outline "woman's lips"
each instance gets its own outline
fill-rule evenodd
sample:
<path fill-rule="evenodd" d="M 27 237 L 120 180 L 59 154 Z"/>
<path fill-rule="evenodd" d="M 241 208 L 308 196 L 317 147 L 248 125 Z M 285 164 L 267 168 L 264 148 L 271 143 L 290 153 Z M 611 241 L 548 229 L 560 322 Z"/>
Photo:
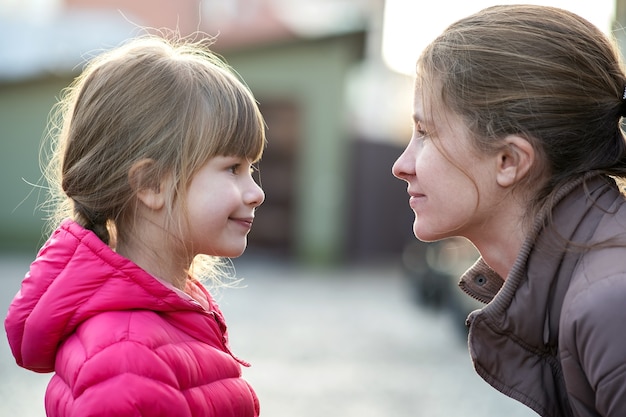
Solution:
<path fill-rule="evenodd" d="M 411 193 L 413 194 L 410 194 L 409 202 L 409 206 L 412 208 L 416 208 L 420 203 L 426 199 L 426 196 L 423 194 Z"/>

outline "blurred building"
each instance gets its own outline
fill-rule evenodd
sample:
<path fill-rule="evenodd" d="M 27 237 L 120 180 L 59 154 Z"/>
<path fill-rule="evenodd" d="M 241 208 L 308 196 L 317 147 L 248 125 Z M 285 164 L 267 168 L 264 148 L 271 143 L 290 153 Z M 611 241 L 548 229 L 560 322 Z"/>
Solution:
<path fill-rule="evenodd" d="M 169 28 L 186 35 L 200 31 L 217 38 L 213 47 L 238 71 L 257 97 L 268 126 L 268 147 L 261 163 L 261 180 L 267 199 L 259 211 L 250 239 L 250 252 L 277 254 L 303 261 L 327 264 L 353 259 L 368 259 L 399 255 L 411 235 L 412 216 L 406 204 L 405 186 L 390 175 L 391 166 L 409 135 L 411 78 L 391 72 L 382 62 L 380 49 L 384 0 L 177 0 L 49 0 L 43 14 L 40 1 L 26 0 L 0 10 L 0 165 L 3 197 L 0 201 L 0 248 L 20 248 L 33 251 L 42 243 L 45 191 L 39 168 L 39 149 L 49 112 L 61 90 L 72 81 L 87 58 L 149 28 Z"/>

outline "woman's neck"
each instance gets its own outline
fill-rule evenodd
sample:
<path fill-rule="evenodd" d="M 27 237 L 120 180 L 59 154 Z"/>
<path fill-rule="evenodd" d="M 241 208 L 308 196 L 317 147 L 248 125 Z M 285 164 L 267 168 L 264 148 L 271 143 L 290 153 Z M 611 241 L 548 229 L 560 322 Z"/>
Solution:
<path fill-rule="evenodd" d="M 506 280 L 516 260 L 527 235 L 528 229 L 524 222 L 525 214 L 524 216 L 525 208 L 520 206 L 514 207 L 510 205 L 507 209 L 499 211 L 498 215 L 492 216 L 488 224 L 483 225 L 480 231 L 474 234 L 473 238 L 470 236 L 467 237 L 474 245 L 480 253 L 484 261 L 497 273 L 505 280 Z"/>
<path fill-rule="evenodd" d="M 508 236 L 505 242 L 489 242 L 489 244 L 481 245 L 477 247 L 484 261 L 497 273 L 505 280 L 506 280 L 516 260 L 523 241 L 523 239 L 515 239 L 514 237 Z"/>

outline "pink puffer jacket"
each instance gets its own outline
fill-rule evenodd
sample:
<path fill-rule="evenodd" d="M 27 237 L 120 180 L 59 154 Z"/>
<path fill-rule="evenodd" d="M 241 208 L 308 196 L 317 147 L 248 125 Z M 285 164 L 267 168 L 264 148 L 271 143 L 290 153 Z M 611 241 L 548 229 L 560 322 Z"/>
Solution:
<path fill-rule="evenodd" d="M 55 372 L 48 386 L 45 401 L 47 414 L 52 417 L 127 416 L 176 416 L 253 417 L 259 415 L 258 399 L 252 389 L 241 377 L 241 363 L 229 352 L 226 328 L 220 311 L 208 293 L 199 283 L 189 282 L 190 290 L 205 297 L 200 303 L 160 282 L 133 263 L 114 252 L 93 234 L 68 219 L 56 230 L 37 256 L 10 307 L 5 323 L 9 343 L 18 365 L 37 372 Z"/>

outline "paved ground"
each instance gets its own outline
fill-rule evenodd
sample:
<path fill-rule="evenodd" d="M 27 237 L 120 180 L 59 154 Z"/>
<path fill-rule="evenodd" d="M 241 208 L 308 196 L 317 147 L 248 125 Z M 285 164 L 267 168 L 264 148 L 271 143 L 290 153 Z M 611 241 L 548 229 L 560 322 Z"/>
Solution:
<path fill-rule="evenodd" d="M 407 284 L 399 267 L 378 265 L 325 270 L 297 268 L 268 262 L 246 261 L 236 261 L 237 274 L 243 278 L 246 288 L 222 290 L 218 297 L 229 325 L 232 348 L 237 355 L 253 363 L 252 367 L 244 370 L 244 376 L 253 385 L 261 400 L 262 417 L 390 417 L 441 416 L 484 417 L 491 416 L 528 417 L 537 415 L 492 389 L 474 373 L 458 328 L 449 316 L 417 306 L 410 296 Z M 42 398 L 50 375 L 37 375 L 18 368 L 9 352 L 6 340 L 2 336 L 0 344 L 0 416 L 44 417 Z M 20 256 L 0 256 L 0 307 L 3 316 L 29 262 L 27 258 Z"/>

